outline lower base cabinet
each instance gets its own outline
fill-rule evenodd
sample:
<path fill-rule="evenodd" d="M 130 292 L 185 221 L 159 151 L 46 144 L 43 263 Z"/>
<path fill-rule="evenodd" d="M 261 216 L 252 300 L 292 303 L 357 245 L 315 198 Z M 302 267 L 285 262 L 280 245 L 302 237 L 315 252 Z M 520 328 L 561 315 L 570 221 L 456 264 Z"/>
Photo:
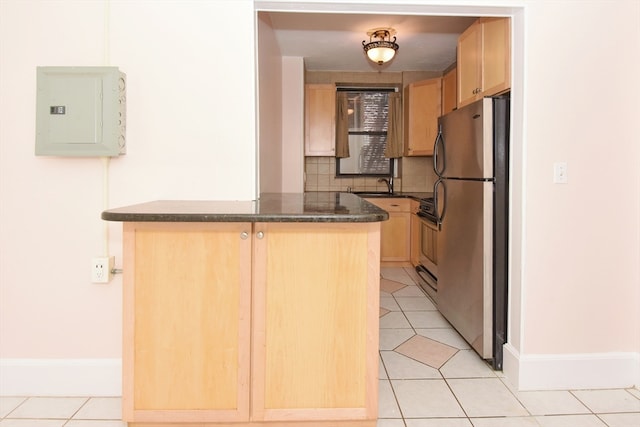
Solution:
<path fill-rule="evenodd" d="M 124 227 L 124 303 L 123 385 L 123 418 L 131 426 L 297 426 L 375 427 L 377 420 L 380 223 L 179 223 L 125 222 Z"/>
<path fill-rule="evenodd" d="M 410 199 L 406 198 L 380 197 L 382 198 L 366 198 L 367 201 L 387 211 L 389 215 L 389 219 L 381 224 L 381 260 L 384 266 L 400 265 L 404 265 L 410 262 L 411 249 L 410 244 L 411 220 L 410 211 Z"/>

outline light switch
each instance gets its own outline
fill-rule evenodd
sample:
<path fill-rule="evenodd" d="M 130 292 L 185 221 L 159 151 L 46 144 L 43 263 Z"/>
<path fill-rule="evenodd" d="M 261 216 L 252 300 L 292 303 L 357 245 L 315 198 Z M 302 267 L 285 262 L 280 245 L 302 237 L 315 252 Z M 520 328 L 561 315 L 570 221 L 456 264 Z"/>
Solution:
<path fill-rule="evenodd" d="M 553 182 L 559 184 L 564 184 L 568 183 L 568 171 L 566 162 L 554 162 L 554 171 Z"/>

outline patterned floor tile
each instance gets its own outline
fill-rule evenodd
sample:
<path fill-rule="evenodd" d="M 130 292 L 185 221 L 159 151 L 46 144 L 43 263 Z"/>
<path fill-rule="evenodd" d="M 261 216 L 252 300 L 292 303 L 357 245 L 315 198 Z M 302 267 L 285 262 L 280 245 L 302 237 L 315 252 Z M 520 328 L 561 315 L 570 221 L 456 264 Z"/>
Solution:
<path fill-rule="evenodd" d="M 471 418 L 476 417 L 511 417 L 528 416 L 529 413 L 501 381 L 497 378 L 474 378 L 470 379 L 448 379 L 447 383 L 464 409 L 465 413 Z"/>
<path fill-rule="evenodd" d="M 635 427 L 640 426 L 640 411 L 635 413 L 628 413 L 606 414 L 600 414 L 599 417 L 605 422 L 608 427 Z"/>
<path fill-rule="evenodd" d="M 458 352 L 457 349 L 419 335 L 416 335 L 397 347 L 395 351 L 408 357 L 430 366 L 434 368 L 438 369 L 448 361 L 452 356 Z"/>
<path fill-rule="evenodd" d="M 382 278 L 380 281 L 380 289 L 384 292 L 390 293 L 390 294 L 395 292 L 406 287 L 407 285 L 396 281 Z"/>
<path fill-rule="evenodd" d="M 562 415 L 540 416 L 535 417 L 536 420 L 541 427 L 608 427 L 598 416 L 591 414 L 583 414 L 581 415 Z"/>
<path fill-rule="evenodd" d="M 401 329 L 395 328 L 397 329 L 381 329 L 379 335 L 379 349 L 383 351 L 384 350 L 393 350 L 401 344 L 410 338 L 415 335 L 414 330 L 410 328 Z"/>
<path fill-rule="evenodd" d="M 389 379 L 441 379 L 442 377 L 438 370 L 415 360 L 393 351 L 382 351 L 381 354 Z"/>
<path fill-rule="evenodd" d="M 590 414 L 589 409 L 585 406 L 573 395 L 567 391 L 529 391 L 525 392 L 517 392 L 516 396 L 519 400 L 532 415 L 558 415 L 581 414 Z"/>
<path fill-rule="evenodd" d="M 26 401 L 27 397 L 8 397 L 0 396 L 0 419 L 6 416 L 15 409 L 21 404 Z"/>
<path fill-rule="evenodd" d="M 581 390 L 571 392 L 594 413 L 611 413 L 634 412 L 640 412 L 640 400 L 626 390 L 619 389 L 613 390 Z"/>
<path fill-rule="evenodd" d="M 465 415 L 457 400 L 446 383 L 442 380 L 432 379 L 434 380 L 391 380 L 392 386 L 398 399 L 398 403 L 405 418 L 457 418 L 464 417 Z"/>
<path fill-rule="evenodd" d="M 122 407 L 121 398 L 117 397 L 102 397 L 98 398 L 91 398 L 73 417 L 73 419 L 88 420 L 121 420 L 122 416 Z"/>
<path fill-rule="evenodd" d="M 10 413 L 9 418 L 36 418 L 59 419 L 66 419 L 70 418 L 87 402 L 88 398 L 84 397 L 31 397 Z"/>
<path fill-rule="evenodd" d="M 423 336 L 439 342 L 456 348 L 460 350 L 466 350 L 470 349 L 469 344 L 461 337 L 457 331 L 452 328 L 432 328 L 430 329 L 416 329 L 416 333 Z"/>
<path fill-rule="evenodd" d="M 466 418 L 427 418 L 423 419 L 406 419 L 406 427 L 473 427 L 470 421 Z"/>
<path fill-rule="evenodd" d="M 440 368 L 440 370 L 444 378 L 489 378 L 496 377 L 496 372 L 472 350 L 460 350 Z"/>

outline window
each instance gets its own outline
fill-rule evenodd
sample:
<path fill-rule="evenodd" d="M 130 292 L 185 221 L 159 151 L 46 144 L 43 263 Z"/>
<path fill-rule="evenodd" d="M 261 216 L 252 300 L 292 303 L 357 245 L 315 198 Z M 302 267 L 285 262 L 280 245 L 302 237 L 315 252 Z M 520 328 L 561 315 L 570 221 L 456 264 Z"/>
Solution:
<path fill-rule="evenodd" d="M 389 93 L 396 90 L 392 88 L 386 89 L 354 89 L 338 88 L 338 91 L 347 91 L 349 126 L 349 157 L 336 159 L 336 176 L 393 176 L 394 160 L 384 157 L 388 125 L 388 117 Z"/>

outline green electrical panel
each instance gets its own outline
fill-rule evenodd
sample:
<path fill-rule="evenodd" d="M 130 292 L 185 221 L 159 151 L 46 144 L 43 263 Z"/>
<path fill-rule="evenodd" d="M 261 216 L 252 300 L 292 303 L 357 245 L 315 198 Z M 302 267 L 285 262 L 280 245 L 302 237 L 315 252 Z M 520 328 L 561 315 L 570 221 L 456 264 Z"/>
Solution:
<path fill-rule="evenodd" d="M 35 154 L 45 156 L 83 157 L 111 157 L 126 154 L 126 75 L 116 67 L 37 67 L 36 128 Z"/>

